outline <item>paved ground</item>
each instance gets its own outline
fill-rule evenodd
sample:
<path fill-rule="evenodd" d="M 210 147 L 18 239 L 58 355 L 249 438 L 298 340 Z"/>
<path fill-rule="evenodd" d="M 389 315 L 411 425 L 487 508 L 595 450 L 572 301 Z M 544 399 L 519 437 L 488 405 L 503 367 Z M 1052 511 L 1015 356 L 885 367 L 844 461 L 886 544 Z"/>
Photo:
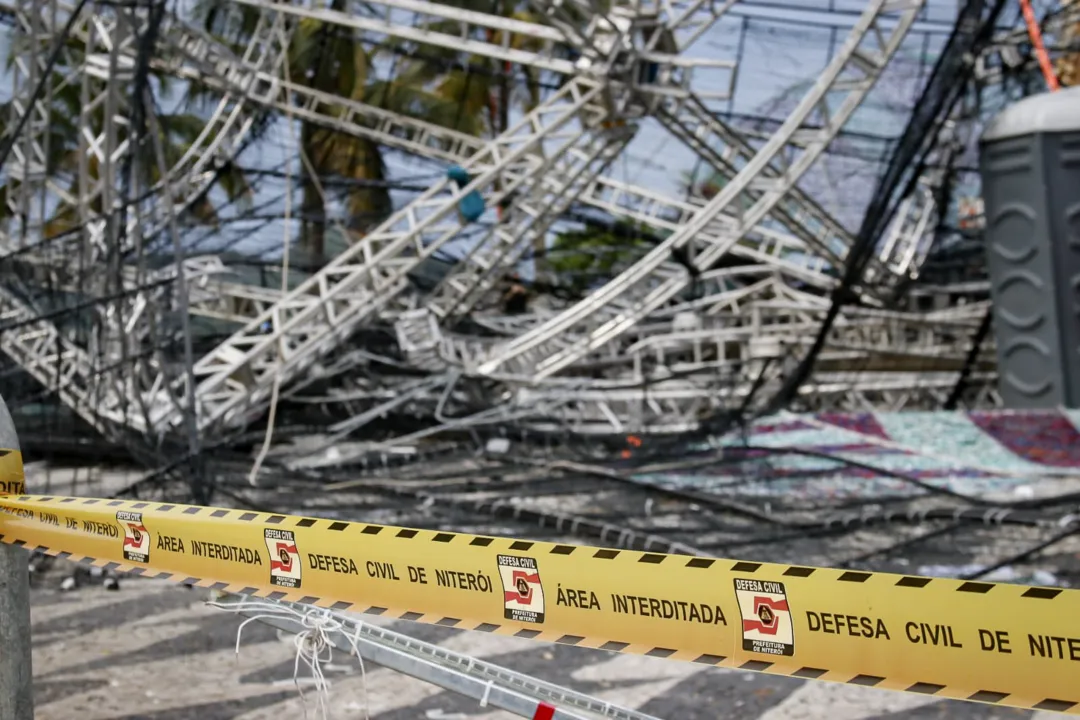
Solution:
<path fill-rule="evenodd" d="M 234 652 L 238 617 L 204 605 L 204 593 L 154 581 L 125 581 L 118 593 L 91 586 L 65 595 L 47 586 L 33 591 L 34 663 L 38 720 L 280 720 L 305 717 L 304 705 L 293 682 L 293 640 L 255 622 L 246 626 L 239 656 Z M 560 646 L 549 646 L 512 638 L 398 622 L 379 623 L 456 651 L 463 652 L 669 720 L 813 720 L 858 720 L 887 717 L 891 720 L 977 720 L 1025 718 L 1051 720 L 1052 715 L 936 700 L 921 696 L 789 679 Z M 329 670 L 333 720 L 370 717 L 379 720 L 506 720 L 512 716 L 480 708 L 478 703 L 391 671 L 367 666 L 366 683 L 358 668 L 342 659 Z M 306 717 L 316 719 L 310 692 Z"/>
<path fill-rule="evenodd" d="M 124 579 L 118 593 L 90 586 L 69 594 L 57 591 L 63 568 L 55 567 L 33 591 L 34 657 L 38 720 L 287 720 L 317 717 L 310 691 L 306 709 L 293 681 L 294 649 L 292 639 L 256 622 L 247 626 L 239 656 L 234 652 L 239 617 L 204 605 L 205 593 L 154 581 Z M 560 646 L 549 646 L 507 637 L 397 622 L 388 624 L 396 630 L 668 720 L 870 720 L 930 720 L 1051 719 L 1051 715 L 937 700 L 923 696 L 796 680 Z M 342 658 L 330 669 L 332 720 L 371 718 L 378 720 L 507 720 L 510 716 L 480 708 L 477 702 L 388 670 L 368 666 L 365 681 L 358 668 Z M 31 466 L 27 472 L 34 492 L 106 495 L 133 480 L 129 473 L 89 472 Z M 814 555 L 814 543 L 802 541 L 789 551 L 802 563 L 827 561 Z M 875 545 L 864 534 L 850 535 L 846 555 Z M 971 547 L 992 549 L 994 559 L 1008 553 L 982 536 L 971 539 Z M 956 542 L 950 540 L 951 551 L 911 563 L 954 562 Z M 1047 563 L 1050 568 L 1067 567 L 1064 554 Z M 1030 547 L 1034 538 L 1016 538 L 1017 549 Z M 1080 555 L 1079 547 L 1059 549 L 1068 556 Z M 1007 534 L 998 529 L 993 537 L 998 545 Z M 831 545 L 829 558 L 846 556 Z M 561 494 L 558 501 L 565 507 L 569 496 Z"/>

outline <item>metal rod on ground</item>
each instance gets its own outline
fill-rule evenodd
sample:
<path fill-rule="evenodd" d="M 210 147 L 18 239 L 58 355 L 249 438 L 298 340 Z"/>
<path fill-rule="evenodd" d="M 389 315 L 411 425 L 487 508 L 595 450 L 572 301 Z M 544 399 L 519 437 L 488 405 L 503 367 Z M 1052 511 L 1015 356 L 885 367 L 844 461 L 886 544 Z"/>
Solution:
<path fill-rule="evenodd" d="M 24 548 L 0 543 L 0 717 L 4 720 L 33 720 L 33 707 L 28 553 Z M 6 405 L 0 396 L 0 449 L 19 450 L 18 436 Z M 18 477 L 0 477 L 0 482 L 23 479 L 21 459 L 18 466 Z"/>
<path fill-rule="evenodd" d="M 551 720 L 584 720 L 598 716 L 612 720 L 658 720 L 658 718 L 531 677 L 391 630 L 366 623 L 358 617 L 289 602 L 214 592 L 212 605 L 224 609 L 234 609 L 240 614 L 292 634 L 307 632 L 316 625 L 302 621 L 304 617 L 320 617 L 334 622 L 324 626 L 325 632 L 323 639 L 339 651 L 358 654 L 363 658 L 386 668 L 424 681 L 480 702 L 481 707 L 495 708 L 523 718 L 547 718 Z"/>

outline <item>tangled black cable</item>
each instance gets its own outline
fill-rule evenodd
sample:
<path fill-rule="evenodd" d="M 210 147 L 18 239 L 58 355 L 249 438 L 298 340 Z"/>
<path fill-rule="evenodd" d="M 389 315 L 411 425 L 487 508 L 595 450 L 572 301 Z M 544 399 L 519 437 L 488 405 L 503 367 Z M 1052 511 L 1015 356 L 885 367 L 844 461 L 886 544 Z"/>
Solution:
<path fill-rule="evenodd" d="M 51 80 L 53 70 L 63 50 L 67 44 L 68 38 L 78 19 L 86 5 L 88 0 L 79 0 L 69 17 L 67 22 L 55 42 L 37 84 L 34 88 L 26 105 L 26 109 L 0 148 L 0 171 L 4 168 L 7 160 L 30 117 L 33 113 L 36 104 L 40 99 Z"/>
<path fill-rule="evenodd" d="M 940 130 L 974 71 L 974 59 L 991 40 L 998 17 L 1006 5 L 1006 0 L 968 0 L 959 14 L 954 31 L 949 38 L 897 145 L 888 168 L 878 184 L 852 248 L 849 252 L 846 267 L 840 283 L 833 293 L 832 301 L 810 349 L 774 395 L 764 406 L 762 415 L 775 413 L 790 404 L 811 374 L 833 326 L 844 306 L 858 299 L 853 287 L 861 280 L 873 252 L 874 244 L 891 222 L 902 199 L 912 191 L 938 139 Z"/>

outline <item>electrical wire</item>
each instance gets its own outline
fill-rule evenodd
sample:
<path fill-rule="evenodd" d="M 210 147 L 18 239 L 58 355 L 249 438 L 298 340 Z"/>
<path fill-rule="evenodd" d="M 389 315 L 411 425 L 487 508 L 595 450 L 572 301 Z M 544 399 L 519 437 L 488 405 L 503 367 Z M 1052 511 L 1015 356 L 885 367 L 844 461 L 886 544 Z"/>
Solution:
<path fill-rule="evenodd" d="M 997 19 L 1004 7 L 1006 0 L 968 0 L 961 11 L 954 31 L 948 40 L 917 104 L 901 140 L 894 152 L 888 169 L 879 182 L 855 242 L 848 254 L 841 282 L 833 292 L 832 301 L 810 349 L 771 399 L 764 404 L 762 414 L 772 414 L 791 403 L 803 383 L 808 379 L 841 310 L 859 298 L 852 288 L 860 279 L 871 256 L 873 244 L 895 215 L 900 198 L 909 194 L 921 171 L 925 159 L 937 141 L 938 132 L 973 72 L 974 58 L 990 42 Z"/>
<path fill-rule="evenodd" d="M 973 337 L 971 346 L 965 359 L 963 367 L 958 375 L 956 383 L 942 407 L 946 411 L 955 410 L 969 384 L 969 380 L 981 353 L 982 346 L 989 334 L 993 319 L 993 304 L 987 306 L 987 309 Z"/>
<path fill-rule="evenodd" d="M 765 384 L 765 370 L 763 369 L 754 384 L 754 388 L 748 398 L 743 402 L 743 406 L 735 414 L 736 417 L 745 417 L 748 413 L 750 409 L 750 398 L 753 398 Z M 290 200 L 291 193 L 287 193 L 285 197 L 286 207 L 285 216 L 287 225 L 290 218 Z M 267 433 L 264 437 L 269 439 L 274 423 L 273 419 L 269 421 Z M 291 180 L 291 171 L 287 165 L 286 170 L 281 174 L 285 176 L 287 181 Z M 283 289 L 288 273 L 287 266 L 282 272 Z M 288 244 L 286 241 L 286 246 L 283 264 L 288 263 Z M 277 408 L 278 401 L 276 398 L 272 403 L 273 408 Z M 967 501 L 966 496 L 961 496 L 954 499 Z M 266 176 L 271 176 L 275 171 L 266 171 Z M 267 472 L 271 472 L 271 467 L 266 467 Z M 292 220 L 298 216 L 291 214 Z M 264 440 L 264 448 L 266 448 L 265 442 L 269 440 Z M 678 442 L 685 442 L 684 438 Z M 258 470 L 253 470 L 253 472 L 258 472 Z M 290 123 L 292 119 L 290 116 Z"/>
<path fill-rule="evenodd" d="M 1034 53 L 1047 85 L 1051 93 L 1056 91 L 1061 87 L 1044 44 L 1041 28 L 1032 8 L 1030 0 L 1019 0 L 1029 35 L 1034 49 Z"/>
<path fill-rule="evenodd" d="M 7 160 L 31 115 L 35 112 L 35 107 L 47 87 L 52 80 L 52 73 L 61 53 L 67 45 L 68 38 L 86 5 L 88 0 L 79 0 L 56 40 L 43 68 L 41 77 L 31 93 L 27 103 L 25 112 L 21 115 L 6 139 L 0 147 L 0 169 L 4 168 Z"/>

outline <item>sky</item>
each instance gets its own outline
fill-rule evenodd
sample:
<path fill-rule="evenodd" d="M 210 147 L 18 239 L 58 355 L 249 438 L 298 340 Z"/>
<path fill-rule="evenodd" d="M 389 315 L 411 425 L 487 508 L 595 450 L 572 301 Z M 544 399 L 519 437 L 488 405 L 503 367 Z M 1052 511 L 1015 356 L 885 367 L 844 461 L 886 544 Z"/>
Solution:
<path fill-rule="evenodd" d="M 733 97 L 708 102 L 712 111 L 782 119 L 816 79 L 863 10 L 860 0 L 742 0 L 683 54 L 692 58 L 739 60 Z M 922 75 L 928 71 L 956 13 L 956 0 L 928 0 L 922 15 L 905 40 L 901 52 L 872 94 L 844 129 L 854 136 L 842 141 L 846 147 L 877 153 L 888 147 L 884 140 L 899 134 L 918 91 Z M 652 120 L 645 120 L 625 153 L 608 170 L 606 175 L 680 198 L 685 196 L 684 177 L 701 165 L 696 155 Z M 808 174 L 804 187 L 849 228 L 857 225 L 878 167 L 874 164 L 845 157 L 827 157 Z M 280 171 L 291 159 L 294 174 L 299 164 L 285 121 L 281 121 L 240 159 L 242 165 Z M 386 154 L 392 178 L 411 183 L 430 182 L 446 170 L 442 163 L 390 153 Z M 269 223 L 234 247 L 238 252 L 278 255 L 285 230 L 282 223 Z M 724 88 L 729 79 L 727 71 L 697 71 L 693 86 L 702 92 Z M 255 204 L 272 203 L 285 190 L 281 181 L 262 182 Z M 395 200 L 399 206 L 415 194 L 395 191 Z M 8 35 L 0 35 L 0 50 L 7 54 Z M 10 93 L 10 82 L 0 81 L 0 92 Z"/>

